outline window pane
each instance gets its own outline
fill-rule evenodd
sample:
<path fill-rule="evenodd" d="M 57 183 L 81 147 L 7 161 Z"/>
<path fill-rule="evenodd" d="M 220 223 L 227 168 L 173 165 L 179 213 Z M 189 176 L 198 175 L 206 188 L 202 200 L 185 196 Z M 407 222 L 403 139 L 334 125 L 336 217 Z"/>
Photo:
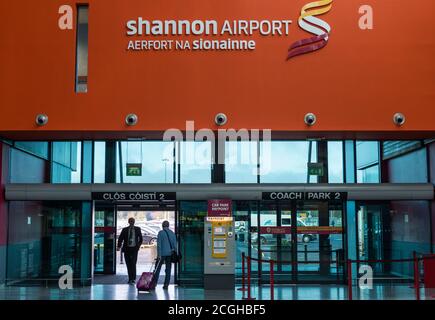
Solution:
<path fill-rule="evenodd" d="M 242 141 L 242 142 L 235 141 L 226 142 L 225 149 L 225 179 L 227 183 L 257 183 L 257 142 Z"/>
<path fill-rule="evenodd" d="M 340 141 L 328 141 L 328 179 L 329 183 L 343 183 L 343 143 Z"/>
<path fill-rule="evenodd" d="M 40 158 L 19 150 L 11 148 L 10 155 L 10 170 L 9 168 L 10 176 L 10 183 L 47 183 L 49 175 L 49 162 Z"/>
<path fill-rule="evenodd" d="M 81 142 L 61 141 L 63 142 L 52 142 L 52 174 L 51 179 L 52 183 L 81 183 Z"/>
<path fill-rule="evenodd" d="M 83 158 L 82 171 L 83 169 L 82 176 L 82 183 L 92 183 L 92 165 L 93 167 L 92 158 L 92 141 L 84 141 L 83 144 L 83 153 L 82 160 Z"/>
<path fill-rule="evenodd" d="M 260 183 L 306 183 L 308 171 L 309 141 L 273 141 L 271 142 L 260 142 Z M 311 162 L 317 162 L 316 142 L 312 142 Z M 317 182 L 317 176 L 310 176 L 309 182 Z"/>
<path fill-rule="evenodd" d="M 207 141 L 201 142 L 188 141 L 184 142 L 180 142 L 180 154 L 179 152 L 180 160 L 180 183 L 211 183 L 211 162 L 212 164 L 211 142 Z"/>
<path fill-rule="evenodd" d="M 357 164 L 357 168 L 359 169 L 373 165 L 379 162 L 379 142 L 375 141 L 358 141 L 356 142 Z"/>
<path fill-rule="evenodd" d="M 375 165 L 367 168 L 357 170 L 357 175 L 358 183 L 379 183 L 379 165 Z"/>
<path fill-rule="evenodd" d="M 95 141 L 94 144 L 94 183 L 105 183 L 105 142 L 103 141 Z"/>
<path fill-rule="evenodd" d="M 28 152 L 48 160 L 49 155 L 48 154 L 48 142 L 39 142 L 31 141 L 33 142 L 25 141 L 16 141 L 13 145 L 17 148 Z"/>
<path fill-rule="evenodd" d="M 53 283 L 57 283 L 59 276 L 59 266 L 68 265 L 72 267 L 74 272 L 74 278 L 88 280 L 91 276 L 89 267 L 91 259 L 91 230 L 90 226 L 91 210 L 90 202 L 75 201 L 71 202 L 42 201 L 11 201 L 8 238 L 7 278 L 10 282 L 15 281 L 25 285 L 38 284 L 38 280 L 52 279 Z"/>
<path fill-rule="evenodd" d="M 121 155 L 117 153 L 117 182 L 123 181 L 125 183 L 173 183 L 174 177 L 174 159 L 173 155 L 174 149 L 174 142 L 158 141 L 121 141 Z M 133 173 L 126 168 L 132 165 L 138 169 L 137 173 Z M 121 168 L 119 165 L 121 156 L 122 160 Z"/>
<path fill-rule="evenodd" d="M 379 167 L 379 142 L 375 141 L 356 141 L 356 150 L 357 172 L 357 183 L 376 183 L 380 182 Z"/>

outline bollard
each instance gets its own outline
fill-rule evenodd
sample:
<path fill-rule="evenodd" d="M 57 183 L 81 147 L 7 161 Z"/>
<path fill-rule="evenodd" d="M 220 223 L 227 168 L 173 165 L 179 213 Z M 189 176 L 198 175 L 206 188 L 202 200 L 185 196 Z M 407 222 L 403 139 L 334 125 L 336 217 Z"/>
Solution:
<path fill-rule="evenodd" d="M 304 254 L 305 262 L 309 261 L 308 260 L 308 258 L 307 245 L 304 245 Z"/>
<path fill-rule="evenodd" d="M 348 300 L 352 300 L 353 299 L 352 292 L 352 261 L 349 259 L 347 259 L 347 269 L 348 287 Z"/>
<path fill-rule="evenodd" d="M 271 300 L 274 300 L 274 261 L 272 260 L 270 260 L 270 290 L 271 290 L 270 294 L 271 296 Z"/>
<path fill-rule="evenodd" d="M 248 270 L 247 279 L 248 283 L 247 285 L 248 297 L 246 298 L 242 298 L 245 300 L 253 300 L 256 298 L 251 297 L 251 259 L 248 255 L 247 260 L 247 266 Z"/>
<path fill-rule="evenodd" d="M 419 275 L 419 267 L 418 263 L 419 263 L 415 250 L 413 253 L 414 263 L 414 286 L 415 290 L 416 300 L 420 300 L 420 294 Z"/>
<path fill-rule="evenodd" d="M 240 291 L 246 291 L 245 282 L 245 254 L 246 253 L 242 252 L 242 287 L 237 290 Z"/>

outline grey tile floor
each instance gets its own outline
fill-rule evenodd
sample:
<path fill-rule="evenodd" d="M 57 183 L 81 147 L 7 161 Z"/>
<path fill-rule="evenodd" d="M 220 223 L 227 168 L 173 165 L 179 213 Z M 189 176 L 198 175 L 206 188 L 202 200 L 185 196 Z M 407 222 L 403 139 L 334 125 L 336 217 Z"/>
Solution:
<path fill-rule="evenodd" d="M 0 287 L 0 300 L 241 300 L 244 292 L 238 290 L 224 291 L 206 291 L 200 288 L 185 288 L 171 285 L 168 290 L 163 290 L 160 284 L 153 292 L 148 293 L 144 292 L 138 293 L 135 287 L 127 284 L 99 284 L 87 287 L 77 287 L 70 290 L 61 290 L 56 288 L 34 287 Z M 275 300 L 347 300 L 347 287 L 334 285 L 300 285 L 290 286 L 276 286 L 274 292 Z M 415 293 L 412 287 L 405 284 L 399 285 L 388 285 L 376 286 L 372 289 L 361 290 L 354 288 L 354 300 L 415 300 Z M 270 287 L 259 287 L 252 287 L 252 296 L 259 300 L 270 300 Z M 421 299 L 435 300 L 435 289 L 425 289 L 421 288 Z"/>

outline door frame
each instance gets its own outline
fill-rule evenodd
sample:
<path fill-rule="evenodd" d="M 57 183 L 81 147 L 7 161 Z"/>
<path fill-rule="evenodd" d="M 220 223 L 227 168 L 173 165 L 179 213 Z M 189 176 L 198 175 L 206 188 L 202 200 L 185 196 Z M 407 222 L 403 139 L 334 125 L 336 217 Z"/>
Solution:
<path fill-rule="evenodd" d="M 276 208 L 276 225 L 281 226 L 282 222 L 281 220 L 283 207 L 289 207 L 292 213 L 291 216 L 291 261 L 295 262 L 292 266 L 291 271 L 282 271 L 282 265 L 277 264 L 277 270 L 275 270 L 275 275 L 278 271 L 281 275 L 289 274 L 289 279 L 281 281 L 276 279 L 274 283 L 288 283 L 292 284 L 305 283 L 329 283 L 340 284 L 345 282 L 345 273 L 344 260 L 347 255 L 347 234 L 346 230 L 347 226 L 346 207 L 346 200 L 343 199 L 336 203 L 341 207 L 342 227 L 343 232 L 341 233 L 343 256 L 340 258 L 344 259 L 338 263 L 340 271 L 337 269 L 337 277 L 332 280 L 300 280 L 298 257 L 298 249 L 297 245 L 298 241 L 297 222 L 297 214 L 296 214 L 301 203 L 327 202 L 328 220 L 329 218 L 330 205 L 334 202 L 318 200 L 260 200 L 256 201 L 257 205 L 257 250 L 260 257 L 263 251 L 260 239 L 261 213 L 262 204 L 266 202 L 275 204 Z M 257 273 L 259 285 L 269 283 L 268 270 L 267 275 L 263 275 L 263 271 L 262 264 L 259 264 Z M 282 235 L 277 235 L 277 260 L 281 260 L 282 254 L 281 241 Z M 249 218 L 249 223 L 250 225 L 251 218 Z M 250 215 L 253 214 L 251 210 Z"/>

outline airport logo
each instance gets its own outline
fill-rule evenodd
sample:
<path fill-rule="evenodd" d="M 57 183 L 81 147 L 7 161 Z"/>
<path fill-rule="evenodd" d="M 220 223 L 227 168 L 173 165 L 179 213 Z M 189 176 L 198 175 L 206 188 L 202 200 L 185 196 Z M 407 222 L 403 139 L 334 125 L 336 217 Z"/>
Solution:
<path fill-rule="evenodd" d="M 314 35 L 313 37 L 303 39 L 293 43 L 288 50 L 287 60 L 297 56 L 313 52 L 321 49 L 328 44 L 329 36 L 331 29 L 330 25 L 326 22 L 316 17 L 328 13 L 332 7 L 333 0 L 322 0 L 308 3 L 301 10 L 301 14 L 298 20 L 299 26 L 304 30 Z"/>

